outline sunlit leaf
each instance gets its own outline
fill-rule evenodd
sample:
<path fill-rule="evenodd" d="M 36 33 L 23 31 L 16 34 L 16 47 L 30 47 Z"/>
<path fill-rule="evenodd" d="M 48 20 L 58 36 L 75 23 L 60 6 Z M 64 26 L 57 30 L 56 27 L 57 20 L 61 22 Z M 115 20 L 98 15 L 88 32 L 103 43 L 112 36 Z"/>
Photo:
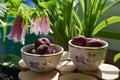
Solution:
<path fill-rule="evenodd" d="M 9 54 L 5 55 L 3 60 L 4 60 L 5 63 L 4 64 L 8 67 L 13 67 L 18 68 L 18 62 L 21 58 L 13 54 Z"/>
<path fill-rule="evenodd" d="M 8 7 L 17 9 L 20 5 L 22 2 L 22 0 L 5 0 L 5 5 L 6 3 Z"/>
<path fill-rule="evenodd" d="M 80 0 L 80 2 L 82 9 L 82 10 L 85 15 L 85 5 L 84 0 Z"/>
<path fill-rule="evenodd" d="M 120 0 L 118 0 L 110 4 L 106 7 L 104 9 L 102 12 L 102 14 L 114 6 L 120 4 Z"/>
<path fill-rule="evenodd" d="M 3 26 L 3 43 L 5 41 L 6 37 L 7 30 L 7 26 Z"/>
<path fill-rule="evenodd" d="M 114 62 L 117 62 L 120 58 L 120 53 L 119 53 L 115 55 L 114 58 Z"/>
<path fill-rule="evenodd" d="M 120 22 L 120 17 L 118 16 L 114 16 L 112 17 L 111 17 L 102 21 L 99 25 L 95 27 L 94 31 L 92 32 L 92 36 L 94 36 L 101 30 L 107 26 L 114 23 Z"/>
<path fill-rule="evenodd" d="M 75 11 L 76 10 L 72 10 L 72 12 L 74 16 L 74 17 L 78 23 L 79 25 L 80 30 L 83 31 L 82 21 L 81 20 Z"/>
<path fill-rule="evenodd" d="M 40 2 L 38 2 L 39 6 L 43 8 L 47 8 L 52 5 L 56 5 L 54 4 L 58 1 L 56 0 L 50 0 L 48 1 L 44 2 L 46 1 L 42 2 L 38 1 Z"/>
<path fill-rule="evenodd" d="M 7 5 L 0 3 L 0 17 L 4 17 L 6 12 L 8 11 Z"/>
<path fill-rule="evenodd" d="M 22 1 L 20 0 L 5 0 L 5 4 L 9 7 L 10 10 L 8 11 L 8 15 L 16 16 L 20 5 L 21 5 Z"/>

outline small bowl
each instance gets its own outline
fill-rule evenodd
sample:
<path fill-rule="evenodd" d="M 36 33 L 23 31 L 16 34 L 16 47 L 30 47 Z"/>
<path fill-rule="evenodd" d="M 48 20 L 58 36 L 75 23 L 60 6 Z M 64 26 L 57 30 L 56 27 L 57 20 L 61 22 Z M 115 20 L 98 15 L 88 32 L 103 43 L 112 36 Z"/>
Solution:
<path fill-rule="evenodd" d="M 69 47 L 70 57 L 72 61 L 75 65 L 78 71 L 93 71 L 98 69 L 99 65 L 103 63 L 106 57 L 107 50 L 108 44 L 106 41 L 102 40 L 104 44 L 104 46 L 100 47 L 87 47 L 79 46 L 72 44 L 72 40 L 73 39 L 69 40 Z"/>
<path fill-rule="evenodd" d="M 53 44 L 51 44 L 51 47 L 56 50 L 56 53 L 50 54 L 41 55 L 37 54 L 28 53 L 28 51 L 34 48 L 34 44 L 28 44 L 30 45 L 23 46 L 21 49 L 21 54 L 23 59 L 25 63 L 31 71 L 38 72 L 45 72 L 49 71 L 54 70 L 54 69 L 59 62 L 62 54 L 64 50 L 61 46 Z"/>

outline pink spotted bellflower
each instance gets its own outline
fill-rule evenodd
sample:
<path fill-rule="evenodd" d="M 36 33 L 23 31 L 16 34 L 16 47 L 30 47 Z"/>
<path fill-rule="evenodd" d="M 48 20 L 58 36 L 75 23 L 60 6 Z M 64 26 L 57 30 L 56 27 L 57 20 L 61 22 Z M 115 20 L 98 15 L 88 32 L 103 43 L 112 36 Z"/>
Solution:
<path fill-rule="evenodd" d="M 12 29 L 8 36 L 7 36 L 9 40 L 13 40 L 15 42 L 21 42 L 23 45 L 25 41 L 24 37 L 25 39 L 26 31 L 26 26 L 22 17 L 21 16 L 17 16 L 14 21 Z"/>
<path fill-rule="evenodd" d="M 40 25 L 39 27 L 40 20 L 38 18 L 34 18 L 33 20 L 32 18 L 30 31 L 31 35 L 32 33 L 36 33 L 34 34 L 36 35 L 40 34 L 38 33 L 41 32 Z"/>
<path fill-rule="evenodd" d="M 48 33 L 49 33 L 51 29 L 50 30 L 50 25 L 49 20 L 47 16 L 43 16 L 41 19 L 41 20 L 37 18 L 33 19 L 31 23 L 30 33 L 35 33 L 37 36 L 40 32 L 40 34 L 48 35 Z"/>
<path fill-rule="evenodd" d="M 25 44 L 26 29 L 26 27 L 27 27 L 24 20 L 21 16 L 17 16 L 14 21 L 12 29 L 8 36 L 7 36 L 9 40 L 13 40 L 15 42 L 22 42 L 20 43 Z M 49 33 L 51 29 L 50 30 L 50 25 L 49 20 L 47 16 L 42 16 L 41 20 L 38 18 L 37 17 L 32 19 L 30 27 L 30 31 L 31 35 L 33 33 L 35 33 L 35 35 L 41 34 L 48 35 L 48 33 Z"/>

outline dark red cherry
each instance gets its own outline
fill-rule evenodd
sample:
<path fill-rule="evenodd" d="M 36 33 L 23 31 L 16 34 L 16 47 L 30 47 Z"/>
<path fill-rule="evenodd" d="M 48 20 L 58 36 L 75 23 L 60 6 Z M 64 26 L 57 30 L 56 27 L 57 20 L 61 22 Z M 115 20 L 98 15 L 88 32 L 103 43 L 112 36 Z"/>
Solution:
<path fill-rule="evenodd" d="M 47 54 L 51 54 L 51 52 L 49 48 L 51 48 L 47 45 L 41 44 L 43 45 L 41 45 L 36 49 L 35 53 L 38 54 L 42 55 Z"/>
<path fill-rule="evenodd" d="M 89 40 L 86 45 L 86 47 L 100 47 L 104 46 L 104 42 L 102 40 L 98 39 L 91 39 L 93 40 Z"/>
<path fill-rule="evenodd" d="M 72 44 L 80 46 L 85 46 L 87 42 L 87 38 L 84 36 L 76 36 L 78 37 L 74 37 L 72 41 Z"/>
<path fill-rule="evenodd" d="M 36 40 L 35 43 L 35 48 L 36 50 L 39 46 L 44 44 L 45 45 L 50 46 L 51 43 L 50 42 L 47 38 L 40 38 Z"/>
<path fill-rule="evenodd" d="M 57 53 L 56 52 L 56 50 L 52 48 L 50 48 L 50 50 L 51 54 Z"/>

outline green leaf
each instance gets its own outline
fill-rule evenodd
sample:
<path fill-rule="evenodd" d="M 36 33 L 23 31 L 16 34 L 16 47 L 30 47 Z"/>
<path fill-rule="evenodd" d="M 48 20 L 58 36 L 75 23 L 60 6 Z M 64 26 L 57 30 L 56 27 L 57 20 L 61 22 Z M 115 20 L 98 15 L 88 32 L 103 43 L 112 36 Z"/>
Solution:
<path fill-rule="evenodd" d="M 9 6 L 9 10 L 8 13 L 7 11 L 8 15 L 16 16 L 20 6 L 22 2 L 21 1 L 23 0 L 5 0 L 5 4 L 6 4 L 8 8 Z"/>
<path fill-rule="evenodd" d="M 41 1 L 38 2 L 39 6 L 43 8 L 47 8 L 52 5 L 55 5 L 57 1 L 58 0 L 50 0 L 46 2 L 39 2 Z"/>
<path fill-rule="evenodd" d="M 116 1 L 112 3 L 106 7 L 104 9 L 102 12 L 102 14 L 114 6 L 119 4 L 120 2 L 120 0 L 119 0 L 117 1 Z"/>
<path fill-rule="evenodd" d="M 30 7 L 23 3 L 19 6 L 19 11 L 18 9 L 19 13 L 21 13 L 22 16 L 25 17 L 24 15 L 29 15 L 31 10 L 32 10 Z"/>
<path fill-rule="evenodd" d="M 4 62 L 3 61 L 2 66 L 9 67 L 13 67 L 15 65 L 10 62 Z"/>
<path fill-rule="evenodd" d="M 83 14 L 85 14 L 85 5 L 84 0 L 80 0 L 80 2 Z"/>
<path fill-rule="evenodd" d="M 8 11 L 7 5 L 5 4 L 0 3 L 0 17 L 4 17 L 6 12 Z"/>
<path fill-rule="evenodd" d="M 79 25 L 80 30 L 83 31 L 82 21 L 81 20 L 75 11 L 76 10 L 72 10 L 73 15 L 75 19 Z"/>
<path fill-rule="evenodd" d="M 22 2 L 22 0 L 5 0 L 5 4 L 9 5 L 8 6 L 8 7 L 18 9 L 18 8 Z"/>
<path fill-rule="evenodd" d="M 0 27 L 2 27 L 3 31 L 3 41 L 5 41 L 7 28 L 6 25 L 7 27 L 7 23 L 3 22 L 0 18 L 0 22 L 1 26 Z"/>
<path fill-rule="evenodd" d="M 112 39 L 120 40 L 120 32 L 118 31 L 108 30 L 104 30 L 104 29 L 100 31 L 94 36 L 99 37 L 100 37 Z"/>
<path fill-rule="evenodd" d="M 4 65 L 7 67 L 13 67 L 18 68 L 18 62 L 21 58 L 13 54 L 8 54 L 6 55 L 5 55 L 3 59 L 4 61 Z"/>
<path fill-rule="evenodd" d="M 3 21 L 0 19 L 0 24 L 2 24 L 1 27 L 8 25 Z"/>
<path fill-rule="evenodd" d="M 94 36 L 101 30 L 107 26 L 114 23 L 120 22 L 120 17 L 118 16 L 115 16 L 111 17 L 102 21 L 101 23 L 96 26 L 92 33 L 92 36 Z"/>
<path fill-rule="evenodd" d="M 7 30 L 7 26 L 3 26 L 3 43 L 5 41 L 6 37 Z"/>
<path fill-rule="evenodd" d="M 114 58 L 114 62 L 117 62 L 120 58 L 120 53 L 119 53 L 115 55 Z"/>

